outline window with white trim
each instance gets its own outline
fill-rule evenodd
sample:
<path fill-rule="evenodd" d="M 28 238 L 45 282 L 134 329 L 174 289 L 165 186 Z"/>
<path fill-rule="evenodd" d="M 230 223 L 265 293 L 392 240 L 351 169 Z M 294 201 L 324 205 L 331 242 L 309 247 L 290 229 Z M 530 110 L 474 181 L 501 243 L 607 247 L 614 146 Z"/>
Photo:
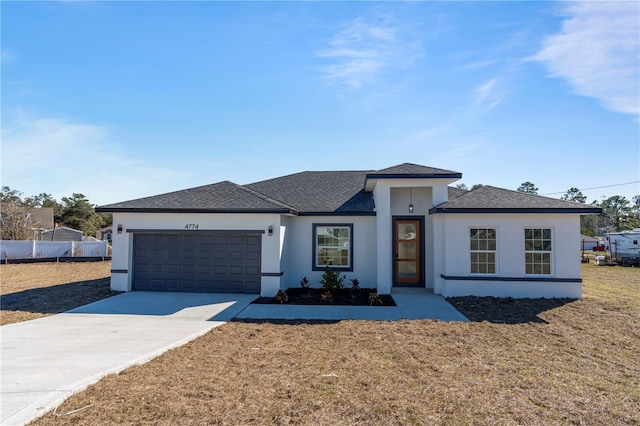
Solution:
<path fill-rule="evenodd" d="M 524 232 L 525 250 L 525 274 L 530 275 L 551 275 L 552 236 L 552 228 L 525 228 Z"/>
<path fill-rule="evenodd" d="M 323 270 L 327 265 L 336 269 L 353 271 L 353 255 L 352 251 L 353 233 L 353 224 L 314 224 L 313 227 L 313 270 Z"/>
<path fill-rule="evenodd" d="M 470 228 L 470 270 L 472 274 L 496 274 L 496 228 Z"/>

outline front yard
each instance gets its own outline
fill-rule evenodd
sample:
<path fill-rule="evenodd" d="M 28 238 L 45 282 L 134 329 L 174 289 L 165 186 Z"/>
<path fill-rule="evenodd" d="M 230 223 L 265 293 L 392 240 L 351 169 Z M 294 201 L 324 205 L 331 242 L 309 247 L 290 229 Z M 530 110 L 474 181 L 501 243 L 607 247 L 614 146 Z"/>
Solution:
<path fill-rule="evenodd" d="M 474 309 L 471 323 L 446 323 L 434 321 L 410 321 L 388 322 L 346 321 L 330 324 L 284 324 L 231 322 L 148 363 L 108 377 L 66 401 L 59 409 L 35 421 L 34 425 L 103 424 L 179 424 L 302 424 L 325 425 L 348 424 L 495 424 L 506 425 L 535 424 L 636 425 L 640 423 L 640 364 L 637 357 L 640 344 L 640 268 L 602 267 L 583 265 L 584 299 L 576 301 L 512 301 L 496 310 L 499 301 L 469 299 L 458 304 L 462 309 Z"/>
<path fill-rule="evenodd" d="M 15 264 L 0 265 L 0 325 L 4 325 L 38 318 L 66 311 L 82 305 L 90 303 L 118 293 L 110 290 L 110 275 L 111 261 L 101 262 Z"/>

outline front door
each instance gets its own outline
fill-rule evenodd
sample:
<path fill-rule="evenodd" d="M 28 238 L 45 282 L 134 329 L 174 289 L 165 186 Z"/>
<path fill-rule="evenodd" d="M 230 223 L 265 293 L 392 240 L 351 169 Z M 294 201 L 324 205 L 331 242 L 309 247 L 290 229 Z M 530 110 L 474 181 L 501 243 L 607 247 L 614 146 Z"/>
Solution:
<path fill-rule="evenodd" d="M 395 240 L 394 244 L 395 260 L 394 274 L 395 284 L 404 285 L 420 285 L 422 282 L 421 259 L 421 237 L 422 233 L 421 226 L 421 221 L 418 219 L 394 219 L 395 233 Z"/>

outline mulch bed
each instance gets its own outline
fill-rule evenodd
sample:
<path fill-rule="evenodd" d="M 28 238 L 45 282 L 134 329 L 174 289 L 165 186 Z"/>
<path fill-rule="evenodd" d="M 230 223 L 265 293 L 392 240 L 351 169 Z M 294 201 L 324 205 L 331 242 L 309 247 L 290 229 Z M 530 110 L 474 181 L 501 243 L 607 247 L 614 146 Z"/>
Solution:
<path fill-rule="evenodd" d="M 574 299 L 564 299 L 526 298 L 522 299 L 468 296 L 466 297 L 453 297 L 445 299 L 462 313 L 471 321 L 478 322 L 487 321 L 493 323 L 515 324 L 536 322 L 541 323 L 547 323 L 544 319 L 540 317 L 541 313 L 554 309 L 575 301 Z"/>
<path fill-rule="evenodd" d="M 261 297 L 251 302 L 257 304 L 273 304 L 306 305 L 339 305 L 368 306 L 370 305 L 369 298 L 371 293 L 376 293 L 375 289 L 362 288 L 357 290 L 345 289 L 334 291 L 331 302 L 325 301 L 322 296 L 326 291 L 319 288 L 311 288 L 307 289 L 299 288 L 290 288 L 285 291 L 288 297 L 288 301 L 283 303 L 274 297 Z M 397 306 L 391 295 L 378 295 L 380 303 L 376 303 L 371 306 Z"/>

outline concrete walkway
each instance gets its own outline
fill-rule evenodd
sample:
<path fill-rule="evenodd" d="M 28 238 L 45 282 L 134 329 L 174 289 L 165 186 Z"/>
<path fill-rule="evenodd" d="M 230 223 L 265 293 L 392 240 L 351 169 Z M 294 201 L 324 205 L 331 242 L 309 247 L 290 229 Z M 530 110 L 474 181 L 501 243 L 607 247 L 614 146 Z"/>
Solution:
<path fill-rule="evenodd" d="M 123 294 L 75 309 L 66 313 L 0 327 L 1 347 L 1 386 L 0 421 L 2 425 L 23 425 L 60 404 L 73 393 L 80 391 L 108 374 L 116 373 L 130 366 L 143 363 L 170 349 L 181 345 L 230 320 L 254 299 L 255 295 L 181 294 L 134 292 Z"/>
<path fill-rule="evenodd" d="M 323 305 L 290 305 L 250 304 L 235 317 L 239 319 L 254 319 L 258 320 L 273 319 L 332 320 L 366 320 L 393 321 L 401 319 L 409 319 L 413 320 L 424 319 L 447 321 L 469 321 L 466 317 L 439 295 L 435 295 L 430 291 L 425 289 L 405 288 L 394 288 L 392 294 L 397 306 L 392 307 L 384 306 L 345 306 Z"/>
<path fill-rule="evenodd" d="M 392 321 L 402 319 L 431 319 L 447 321 L 469 321 L 443 298 L 424 289 L 394 289 L 393 296 L 397 307 L 344 306 L 308 306 L 250 304 L 256 295 L 239 295 L 131 292 L 106 299 L 57 315 L 0 327 L 1 345 L 1 382 L 0 423 L 4 425 L 23 425 L 62 403 L 65 399 L 107 375 L 115 373 L 133 365 L 144 363 L 168 350 L 179 346 L 234 318 L 263 320 L 268 319 L 344 320 L 349 319 Z"/>

